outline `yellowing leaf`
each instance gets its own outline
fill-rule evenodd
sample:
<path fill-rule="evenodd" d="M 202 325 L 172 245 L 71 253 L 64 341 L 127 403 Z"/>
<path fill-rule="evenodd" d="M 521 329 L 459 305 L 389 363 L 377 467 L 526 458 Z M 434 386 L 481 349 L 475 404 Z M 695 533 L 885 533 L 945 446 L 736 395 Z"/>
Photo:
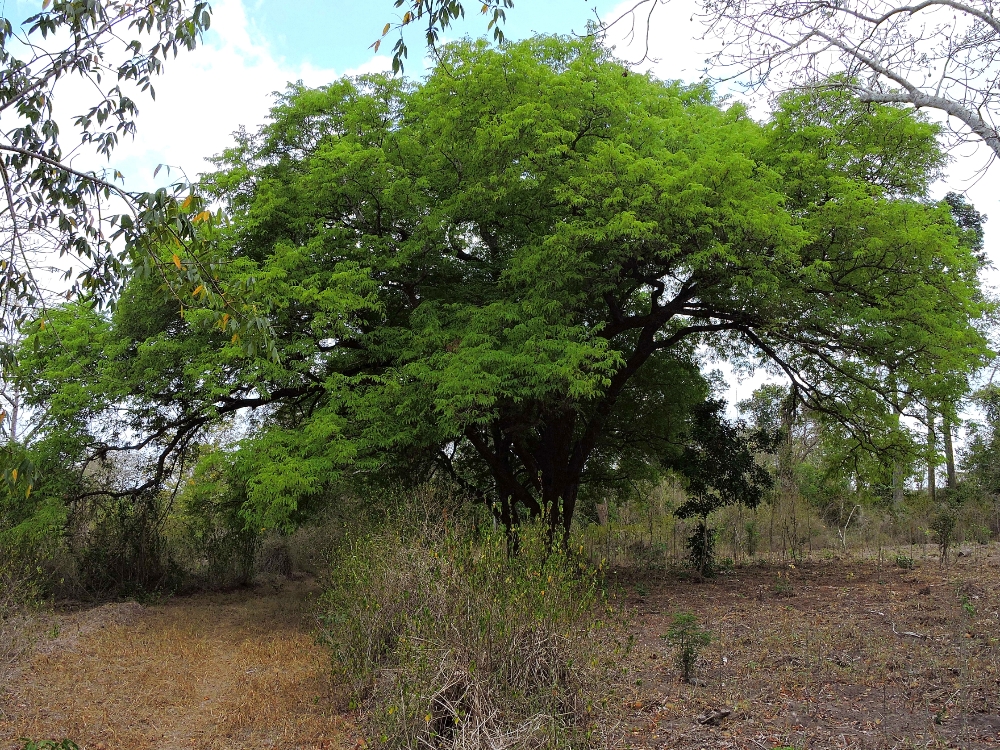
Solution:
<path fill-rule="evenodd" d="M 196 223 L 209 220 L 211 217 L 211 213 L 207 210 L 199 213 L 191 220 Z"/>
<path fill-rule="evenodd" d="M 239 339 L 239 334 L 237 333 L 238 334 L 234 334 L 230 342 L 235 344 Z"/>
<path fill-rule="evenodd" d="M 391 23 L 386 23 L 383 29 L 382 34 L 383 36 L 387 34 L 389 31 L 391 27 Z"/>
<path fill-rule="evenodd" d="M 183 201 L 182 206 L 183 209 L 187 209 L 191 204 L 193 200 L 194 195 L 190 195 Z"/>
<path fill-rule="evenodd" d="M 16 482 L 18 476 L 18 472 L 17 469 L 13 469 L 11 473 L 12 475 L 13 480 Z"/>
<path fill-rule="evenodd" d="M 373 45 L 372 44 L 373 51 L 377 53 L 381 43 L 381 39 L 375 41 Z"/>
<path fill-rule="evenodd" d="M 173 262 L 178 269 L 178 270 L 182 270 L 182 265 L 180 257 L 176 254 L 175 253 L 172 257 Z"/>
<path fill-rule="evenodd" d="M 26 496 L 25 494 L 26 499 L 30 497 L 31 492 L 33 488 L 32 485 L 28 485 L 26 491 Z"/>
<path fill-rule="evenodd" d="M 193 296 L 196 297 L 202 292 L 203 292 L 205 288 L 203 284 L 199 284 L 195 289 L 193 292 Z"/>
<path fill-rule="evenodd" d="M 221 323 L 221 330 L 225 332 L 230 316 L 227 312 L 222 316 Z"/>
<path fill-rule="evenodd" d="M 411 12 L 407 11 L 404 15 L 402 21 L 404 25 L 408 24 L 411 20 L 412 16 Z"/>

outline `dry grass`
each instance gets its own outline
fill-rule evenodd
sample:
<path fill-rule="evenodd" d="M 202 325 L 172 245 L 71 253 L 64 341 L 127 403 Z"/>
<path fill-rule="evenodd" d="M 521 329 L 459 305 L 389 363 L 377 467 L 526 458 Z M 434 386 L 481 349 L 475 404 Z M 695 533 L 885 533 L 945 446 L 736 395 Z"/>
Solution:
<path fill-rule="evenodd" d="M 894 559 L 835 559 L 748 566 L 706 582 L 674 572 L 621 574 L 617 579 L 635 622 L 634 689 L 623 709 L 630 723 L 629 744 L 637 748 L 765 750 L 783 746 L 798 748 L 988 748 L 1000 745 L 1000 547 L 971 547 L 949 567 L 941 568 L 931 547 L 901 550 L 915 561 L 913 569 L 894 566 Z M 357 729 L 339 713 L 345 704 L 330 675 L 329 651 L 316 645 L 309 631 L 308 584 L 276 581 L 261 590 L 181 598 L 156 606 L 121 604 L 48 617 L 41 642 L 0 701 L 0 750 L 19 748 L 18 737 L 71 737 L 88 750 L 163 748 L 330 748 L 357 745 Z M 716 638 L 704 651 L 696 685 L 682 683 L 662 636 L 679 610 L 692 611 Z M 697 716 L 721 707 L 733 711 L 718 727 L 697 724 Z"/>
<path fill-rule="evenodd" d="M 577 558 L 546 551 L 543 528 L 522 528 L 520 554 L 511 560 L 502 534 L 473 536 L 466 528 L 441 528 L 414 540 L 388 530 L 355 539 L 332 568 L 324 604 L 324 635 L 334 655 L 334 664 L 352 688 L 370 736 L 383 748 L 455 750 L 516 750 L 618 747 L 619 734 L 607 707 L 617 711 L 623 659 L 631 643 L 596 587 L 596 574 Z"/>
<path fill-rule="evenodd" d="M 9 611 L 0 614 L 0 701 L 4 690 L 4 686 L 8 685 L 14 678 L 26 656 L 30 651 L 37 637 L 38 625 L 38 619 L 30 613 L 21 611 Z"/>
<path fill-rule="evenodd" d="M 23 573 L 16 565 L 9 564 L 9 551 L 0 548 L 0 696 L 13 678 L 38 637 L 41 620 L 39 613 L 32 605 L 36 597 L 36 592 L 30 578 Z"/>
<path fill-rule="evenodd" d="M 711 581 L 685 580 L 679 575 L 623 576 L 620 580 L 637 620 L 641 681 L 631 702 L 634 747 L 705 748 L 894 748 L 997 747 L 1000 738 L 1000 549 L 978 547 L 946 569 L 922 549 L 912 570 L 870 560 L 806 561 L 800 564 L 746 567 Z M 673 612 L 690 609 L 717 638 L 705 651 L 698 685 L 682 684 L 660 635 L 667 631 Z M 700 725 L 695 718 L 716 708 L 729 708 L 733 713 L 717 727 Z"/>
<path fill-rule="evenodd" d="M 353 745 L 352 726 L 336 710 L 341 704 L 330 678 L 329 655 L 315 643 L 309 631 L 306 598 L 310 591 L 305 583 L 270 583 L 265 590 L 179 598 L 158 606 L 110 605 L 60 618 L 60 635 L 41 646 L 16 681 L 0 715 L 0 748 L 18 748 L 17 738 L 71 738 L 90 750 L 117 748 L 333 748 Z"/>

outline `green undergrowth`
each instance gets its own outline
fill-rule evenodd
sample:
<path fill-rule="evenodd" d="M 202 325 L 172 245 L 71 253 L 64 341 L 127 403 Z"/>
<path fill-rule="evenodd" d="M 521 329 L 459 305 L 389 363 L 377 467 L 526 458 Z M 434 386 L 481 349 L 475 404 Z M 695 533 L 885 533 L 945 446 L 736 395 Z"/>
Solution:
<path fill-rule="evenodd" d="M 332 650 L 334 669 L 351 686 L 353 706 L 359 708 L 375 746 L 386 748 L 586 748 L 612 745 L 606 722 L 623 680 L 623 666 L 630 644 L 621 614 L 610 607 L 601 588 L 600 572 L 576 553 L 546 553 L 540 530 L 528 529 L 522 534 L 519 554 L 508 556 L 504 534 L 466 524 L 429 526 L 390 525 L 349 539 L 332 565 L 327 592 L 322 601 L 322 637 Z"/>

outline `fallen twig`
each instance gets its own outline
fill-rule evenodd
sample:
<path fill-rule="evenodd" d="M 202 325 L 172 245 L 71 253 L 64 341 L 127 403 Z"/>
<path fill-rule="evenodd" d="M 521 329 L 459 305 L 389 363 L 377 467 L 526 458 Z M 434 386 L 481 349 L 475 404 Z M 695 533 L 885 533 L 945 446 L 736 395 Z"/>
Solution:
<path fill-rule="evenodd" d="M 893 633 L 900 636 L 907 636 L 916 638 L 921 639 L 925 639 L 929 636 L 911 631 L 897 631 L 894 622 L 889 621 L 892 626 Z"/>

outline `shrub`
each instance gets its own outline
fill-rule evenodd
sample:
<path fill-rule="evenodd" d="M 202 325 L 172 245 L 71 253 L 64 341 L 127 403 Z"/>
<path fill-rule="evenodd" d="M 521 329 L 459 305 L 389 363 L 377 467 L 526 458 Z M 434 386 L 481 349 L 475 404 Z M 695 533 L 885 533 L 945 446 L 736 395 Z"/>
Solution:
<path fill-rule="evenodd" d="M 895 565 L 900 568 L 905 569 L 912 569 L 914 566 L 914 561 L 913 557 L 905 555 L 901 553 L 897 553 L 895 556 Z"/>
<path fill-rule="evenodd" d="M 504 535 L 491 532 L 478 534 L 456 527 L 423 531 L 418 537 L 387 529 L 350 539 L 333 567 L 329 587 L 322 601 L 321 633 L 333 652 L 334 669 L 351 684 L 354 705 L 362 709 L 371 735 L 382 748 L 590 747 L 604 744 L 604 716 L 616 693 L 617 675 L 629 645 L 622 628 L 599 619 L 597 612 L 608 613 L 593 569 L 568 554 L 546 554 L 539 532 L 524 532 L 518 557 L 508 558 Z"/>
<path fill-rule="evenodd" d="M 702 575 L 708 577 L 714 575 L 715 571 L 714 561 L 715 557 L 716 530 L 707 527 L 706 521 L 703 517 L 688 538 L 686 544 L 689 554 L 690 564 Z"/>
<path fill-rule="evenodd" d="M 671 628 L 663 637 L 675 650 L 675 660 L 684 681 L 691 682 L 702 649 L 710 643 L 712 638 L 710 632 L 700 627 L 696 616 L 690 613 L 682 612 L 674 614 Z"/>
<path fill-rule="evenodd" d="M 87 518 L 81 519 L 83 526 L 74 545 L 76 549 L 78 584 L 83 595 L 97 598 L 138 596 L 158 591 L 171 585 L 179 575 L 170 558 L 170 551 L 163 534 L 164 511 L 162 500 L 153 492 L 141 496 L 116 498 L 93 508 Z"/>
<path fill-rule="evenodd" d="M 950 548 L 952 544 L 957 519 L 955 514 L 949 507 L 945 506 L 934 516 L 930 524 L 930 528 L 938 545 L 940 553 L 940 560 L 942 564 L 946 564 Z"/>

